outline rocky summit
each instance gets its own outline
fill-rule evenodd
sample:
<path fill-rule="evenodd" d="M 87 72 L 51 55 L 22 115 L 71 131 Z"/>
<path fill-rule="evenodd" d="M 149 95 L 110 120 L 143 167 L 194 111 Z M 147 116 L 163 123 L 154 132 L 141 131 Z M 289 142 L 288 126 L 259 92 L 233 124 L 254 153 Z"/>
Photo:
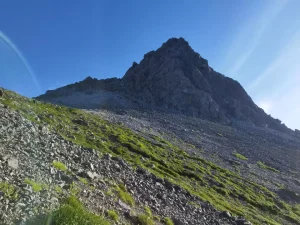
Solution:
<path fill-rule="evenodd" d="M 299 130 L 292 131 L 279 121 L 269 116 L 253 102 L 239 83 L 214 71 L 202 57 L 192 49 L 184 39 L 171 38 L 157 50 L 147 53 L 139 64 L 133 63 L 122 79 L 115 78 L 100 80 L 89 77 L 82 81 L 59 88 L 33 99 L 27 98 L 8 90 L 0 89 L 0 224 L 9 225 L 106 225 L 121 224 L 144 225 L 268 225 L 300 225 L 300 141 Z"/>
<path fill-rule="evenodd" d="M 134 107 L 139 109 L 142 107 L 161 109 L 170 112 L 175 112 L 203 119 L 229 124 L 235 121 L 241 121 L 258 126 L 268 127 L 286 133 L 294 133 L 277 119 L 273 118 L 256 105 L 238 82 L 215 71 L 209 65 L 207 60 L 203 58 L 189 46 L 188 42 L 181 38 L 171 38 L 158 49 L 147 53 L 138 65 L 135 61 L 125 74 L 122 79 L 115 78 L 103 80 L 99 80 L 89 77 L 81 82 L 65 86 L 56 90 L 49 91 L 45 94 L 38 97 L 38 99 L 81 108 L 130 108 Z"/>

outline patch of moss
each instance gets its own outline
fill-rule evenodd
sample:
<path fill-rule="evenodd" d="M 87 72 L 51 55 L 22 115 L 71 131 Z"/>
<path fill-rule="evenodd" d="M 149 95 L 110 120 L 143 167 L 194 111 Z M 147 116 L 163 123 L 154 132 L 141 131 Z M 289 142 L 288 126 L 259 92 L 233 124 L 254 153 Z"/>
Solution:
<path fill-rule="evenodd" d="M 2 192 L 4 197 L 11 200 L 17 200 L 18 198 L 18 193 L 14 185 L 10 184 L 7 182 L 0 182 L 0 192 Z"/>
<path fill-rule="evenodd" d="M 61 162 L 57 161 L 53 161 L 52 163 L 53 167 L 54 167 L 58 170 L 65 171 L 67 171 L 67 168 L 65 164 Z"/>
<path fill-rule="evenodd" d="M 239 153 L 233 152 L 232 154 L 236 157 L 242 160 L 248 160 L 248 158 L 243 155 Z"/>
<path fill-rule="evenodd" d="M 39 192 L 45 189 L 47 189 L 47 186 L 45 184 L 36 182 L 36 181 L 26 178 L 25 177 L 24 183 L 29 185 L 31 186 L 33 191 L 35 192 Z"/>
<path fill-rule="evenodd" d="M 135 203 L 133 198 L 127 191 L 124 185 L 123 187 L 122 184 L 120 188 L 120 185 L 116 187 L 116 190 L 120 199 L 125 203 L 130 204 L 128 205 L 133 206 Z"/>
<path fill-rule="evenodd" d="M 54 211 L 51 215 L 52 219 L 50 224 L 57 225 L 111 225 L 109 224 L 111 223 L 102 217 L 94 214 L 88 211 L 82 204 L 82 203 L 73 196 L 71 196 L 60 206 L 58 210 Z"/>
<path fill-rule="evenodd" d="M 116 211 L 112 210 L 107 210 L 107 214 L 110 219 L 112 219 L 112 220 L 117 222 L 119 219 L 118 213 Z"/>
<path fill-rule="evenodd" d="M 159 216 L 153 216 L 153 219 L 156 221 L 160 222 L 160 220 L 161 220 Z"/>
<path fill-rule="evenodd" d="M 173 221 L 169 218 L 167 217 L 164 218 L 164 223 L 167 225 L 174 225 Z"/>
<path fill-rule="evenodd" d="M 84 184 L 87 185 L 89 183 L 87 179 L 80 177 L 77 178 Z"/>
<path fill-rule="evenodd" d="M 144 209 L 145 213 L 150 217 L 152 218 L 152 213 L 151 209 L 147 206 L 145 206 Z"/>
<path fill-rule="evenodd" d="M 274 172 L 279 173 L 280 171 L 274 168 L 264 164 L 263 162 L 259 161 L 257 163 L 258 166 L 264 169 L 266 169 Z"/>
<path fill-rule="evenodd" d="M 74 196 L 78 195 L 81 191 L 81 189 L 76 182 L 72 182 L 71 186 L 70 184 L 69 190 L 70 194 Z"/>
<path fill-rule="evenodd" d="M 140 225 L 154 225 L 154 223 L 153 219 L 146 214 L 141 214 L 137 216 L 137 224 Z"/>
<path fill-rule="evenodd" d="M 113 194 L 112 190 L 110 189 L 106 191 L 105 194 L 107 196 L 112 196 Z"/>
<path fill-rule="evenodd" d="M 61 187 L 57 185 L 55 185 L 55 189 L 56 193 L 61 194 L 63 191 Z"/>
<path fill-rule="evenodd" d="M 196 203 L 191 201 L 192 202 L 188 202 L 188 204 L 193 206 L 197 208 L 198 208 L 202 207 L 200 205 Z"/>

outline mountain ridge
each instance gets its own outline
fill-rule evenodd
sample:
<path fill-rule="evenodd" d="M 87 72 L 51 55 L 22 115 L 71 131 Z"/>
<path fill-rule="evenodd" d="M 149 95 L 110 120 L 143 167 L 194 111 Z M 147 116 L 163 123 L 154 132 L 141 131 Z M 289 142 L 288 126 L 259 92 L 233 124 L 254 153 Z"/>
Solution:
<path fill-rule="evenodd" d="M 88 77 L 84 80 L 52 91 L 48 91 L 43 95 L 37 97 L 37 99 L 65 105 L 69 105 L 68 98 L 60 99 L 63 96 L 71 96 L 75 94 L 82 93 L 89 94 L 90 98 L 85 95 L 84 106 L 75 102 L 73 106 L 80 108 L 99 108 L 104 107 L 93 104 L 88 104 L 94 94 L 100 91 L 106 91 L 104 95 L 99 94 L 98 99 L 106 99 L 105 94 L 109 94 L 109 96 L 105 101 L 105 106 L 110 106 L 111 102 L 118 103 L 119 99 L 124 99 L 125 103 L 113 105 L 112 108 L 133 107 L 134 104 L 137 109 L 143 105 L 152 106 L 172 112 L 178 112 L 187 115 L 199 118 L 227 124 L 231 124 L 234 121 L 241 121 L 258 126 L 267 127 L 285 133 L 293 134 L 294 132 L 283 124 L 277 119 L 273 118 L 256 105 L 238 81 L 235 80 L 213 70 L 209 65 L 207 60 L 201 57 L 199 53 L 195 52 L 191 47 L 187 41 L 182 38 L 171 38 L 155 51 L 151 51 L 145 54 L 143 59 L 138 63 L 134 62 L 122 78 L 111 78 L 99 80 Z M 97 104 L 97 99 L 92 100 Z"/>

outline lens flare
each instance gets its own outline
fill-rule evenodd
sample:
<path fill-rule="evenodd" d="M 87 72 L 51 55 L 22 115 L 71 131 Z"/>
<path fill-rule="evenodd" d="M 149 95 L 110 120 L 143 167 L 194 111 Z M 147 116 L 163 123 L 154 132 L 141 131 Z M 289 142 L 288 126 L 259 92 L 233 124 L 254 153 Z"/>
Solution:
<path fill-rule="evenodd" d="M 21 52 L 17 47 L 4 33 L 0 31 L 0 39 L 1 39 L 10 47 L 20 60 L 23 64 L 31 77 L 32 80 L 36 86 L 39 92 L 43 92 L 42 91 L 34 72 L 33 71 L 25 58 Z"/>

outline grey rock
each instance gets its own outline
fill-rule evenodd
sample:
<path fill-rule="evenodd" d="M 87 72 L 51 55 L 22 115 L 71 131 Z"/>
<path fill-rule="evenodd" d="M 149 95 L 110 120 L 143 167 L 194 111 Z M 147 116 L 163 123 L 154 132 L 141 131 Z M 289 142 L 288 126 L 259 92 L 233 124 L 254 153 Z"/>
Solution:
<path fill-rule="evenodd" d="M 94 168 L 94 166 L 91 162 L 90 164 L 90 168 L 93 172 Z"/>
<path fill-rule="evenodd" d="M 19 166 L 18 165 L 18 160 L 15 158 L 9 158 L 7 161 L 9 167 L 11 167 L 11 168 L 16 170 L 16 168 L 17 170 Z"/>
<path fill-rule="evenodd" d="M 91 179 L 94 179 L 99 177 L 99 175 L 95 172 L 88 171 L 87 173 L 87 177 Z"/>
<path fill-rule="evenodd" d="M 112 155 L 108 153 L 105 153 L 104 156 L 104 158 L 110 160 L 112 157 Z"/>
<path fill-rule="evenodd" d="M 118 202 L 119 205 L 124 209 L 130 211 L 131 209 L 131 207 L 119 199 Z"/>
<path fill-rule="evenodd" d="M 137 167 L 136 172 L 140 174 L 146 174 L 149 172 L 144 169 L 140 167 Z"/>
<path fill-rule="evenodd" d="M 231 219 L 230 218 L 232 217 L 230 213 L 227 211 L 223 211 L 222 213 L 221 211 L 221 216 L 227 218 Z"/>
<path fill-rule="evenodd" d="M 173 217 L 171 218 L 174 223 L 174 225 L 185 225 L 185 223 L 181 220 L 175 217 Z"/>
<path fill-rule="evenodd" d="M 235 221 L 237 225 L 250 225 L 252 224 L 245 219 L 245 218 L 240 217 L 235 220 Z"/>
<path fill-rule="evenodd" d="M 74 180 L 72 177 L 67 175 L 63 173 L 61 173 L 60 178 L 61 180 L 68 184 L 71 184 Z"/>

